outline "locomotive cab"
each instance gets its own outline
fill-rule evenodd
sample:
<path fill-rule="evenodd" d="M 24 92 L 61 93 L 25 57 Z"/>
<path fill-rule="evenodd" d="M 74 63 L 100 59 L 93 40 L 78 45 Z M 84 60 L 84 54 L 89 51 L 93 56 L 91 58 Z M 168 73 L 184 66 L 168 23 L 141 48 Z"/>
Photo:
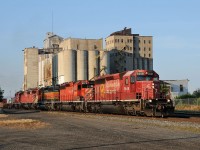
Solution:
<path fill-rule="evenodd" d="M 134 71 L 130 71 L 126 72 L 124 76 L 123 76 L 121 93 L 122 99 L 122 100 L 129 101 L 134 101 L 134 109 L 140 111 L 140 114 L 143 110 L 147 116 L 148 111 L 148 109 L 152 116 L 152 111 L 154 117 L 156 113 L 161 112 L 161 115 L 165 115 L 168 113 L 173 113 L 173 109 L 174 109 L 172 100 L 166 98 L 161 91 L 161 87 L 160 86 L 161 84 L 159 80 L 159 76 L 156 72 L 147 70 L 136 70 Z"/>
<path fill-rule="evenodd" d="M 160 98 L 160 89 L 159 78 L 158 74 L 153 71 L 141 70 L 137 70 L 135 71 L 128 71 L 123 77 L 123 84 L 122 90 L 123 96 L 122 94 L 122 99 L 156 99 Z"/>
<path fill-rule="evenodd" d="M 136 72 L 135 77 L 136 75 L 136 79 L 135 86 L 137 87 L 135 93 L 136 91 L 136 98 L 139 99 L 144 99 L 148 100 L 149 99 L 156 99 L 160 97 L 159 94 L 160 96 L 159 90 L 160 92 L 159 82 L 159 78 L 158 74 L 153 71 L 151 71 L 141 70 L 140 72 Z"/>

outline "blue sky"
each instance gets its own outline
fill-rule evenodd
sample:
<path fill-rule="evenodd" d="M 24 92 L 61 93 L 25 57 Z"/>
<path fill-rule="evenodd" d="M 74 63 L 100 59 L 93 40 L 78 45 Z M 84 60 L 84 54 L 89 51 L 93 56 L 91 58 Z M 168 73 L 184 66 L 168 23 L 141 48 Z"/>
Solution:
<path fill-rule="evenodd" d="M 196 0 L 97 0 L 12 0 L 0 0 L 0 19 L 1 17 L 0 29 L 1 33 L 0 38 L 1 45 L 0 50 L 0 69 L 0 87 L 5 90 L 4 96 L 14 95 L 14 93 L 22 88 L 23 78 L 23 54 L 22 50 L 27 47 L 43 47 L 43 42 L 46 32 L 52 31 L 52 12 L 53 10 L 54 22 L 53 29 L 54 33 L 65 38 L 69 37 L 86 38 L 105 38 L 111 33 L 122 29 L 125 27 L 131 27 L 133 33 L 138 33 L 142 35 L 149 35 L 153 36 L 153 44 L 154 70 L 159 74 L 161 79 L 189 79 L 189 91 L 192 92 L 200 87 L 200 8 L 200 1 Z"/>

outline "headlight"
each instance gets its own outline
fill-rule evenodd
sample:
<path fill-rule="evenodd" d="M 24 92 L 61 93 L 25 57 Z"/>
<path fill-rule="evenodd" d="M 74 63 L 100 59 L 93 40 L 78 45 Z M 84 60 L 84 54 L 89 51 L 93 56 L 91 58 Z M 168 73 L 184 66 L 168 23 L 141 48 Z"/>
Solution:
<path fill-rule="evenodd" d="M 150 104 L 152 101 L 153 100 L 149 100 Z"/>
<path fill-rule="evenodd" d="M 167 102 L 170 103 L 171 101 L 172 100 L 168 99 Z"/>

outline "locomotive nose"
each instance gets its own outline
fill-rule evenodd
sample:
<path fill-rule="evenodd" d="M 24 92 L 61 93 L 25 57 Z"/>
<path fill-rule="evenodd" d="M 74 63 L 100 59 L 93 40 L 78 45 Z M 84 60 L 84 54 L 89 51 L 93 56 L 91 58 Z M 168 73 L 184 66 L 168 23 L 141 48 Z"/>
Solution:
<path fill-rule="evenodd" d="M 152 88 L 154 92 L 154 99 L 160 98 L 160 92 L 159 94 L 160 89 L 160 85 L 158 81 L 153 81 L 152 86 L 153 84 L 153 88 Z"/>

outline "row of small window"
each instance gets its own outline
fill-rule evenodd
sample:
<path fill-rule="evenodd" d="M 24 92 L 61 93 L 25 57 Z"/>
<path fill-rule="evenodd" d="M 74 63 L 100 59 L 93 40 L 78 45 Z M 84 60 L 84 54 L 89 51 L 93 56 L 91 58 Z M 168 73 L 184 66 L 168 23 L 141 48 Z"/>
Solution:
<path fill-rule="evenodd" d="M 116 39 L 114 40 L 113 40 L 106 42 L 106 46 L 107 45 L 111 44 L 115 42 L 116 43 L 120 43 L 121 42 L 122 43 L 126 40 L 123 39 L 119 40 L 121 39 Z M 133 42 L 132 39 L 127 39 L 127 43 L 132 43 Z M 148 40 L 148 43 L 151 44 L 151 40 Z M 146 44 L 146 40 L 143 40 L 144 44 Z M 140 43 L 141 43 L 141 40 L 137 41 Z M 136 42 L 134 38 L 134 44 Z"/>
<path fill-rule="evenodd" d="M 144 54 L 144 57 L 146 57 L 146 54 Z M 151 54 L 149 54 L 149 57 L 151 57 Z"/>
<path fill-rule="evenodd" d="M 149 44 L 151 44 L 151 40 L 147 40 Z M 145 43 L 143 44 L 146 44 L 146 40 L 142 41 Z M 139 42 L 140 43 L 141 43 L 140 39 Z M 134 41 L 135 43 L 135 40 Z"/>
<path fill-rule="evenodd" d="M 145 52 L 147 48 L 145 47 L 144 46 L 144 50 Z M 151 50 L 150 46 L 149 49 L 148 47 L 149 51 L 151 51 Z M 136 50 L 135 46 L 134 48 L 134 52 Z M 139 52 L 141 50 L 140 46 L 139 48 Z"/>
<path fill-rule="evenodd" d="M 106 42 L 106 45 L 111 44 L 115 42 L 116 43 L 120 43 L 121 42 L 122 43 L 126 41 L 123 39 L 116 39 L 114 40 L 113 40 Z M 131 39 L 127 39 L 127 43 L 132 43 L 133 40 Z"/>
<path fill-rule="evenodd" d="M 128 46 L 123 48 L 126 50 L 133 50 L 132 47 Z M 151 48 L 149 46 L 148 50 L 151 51 Z M 144 47 L 144 51 L 146 51 L 146 49 L 148 48 Z M 134 47 L 134 51 L 136 51 L 136 47 Z M 140 46 L 138 50 L 140 51 L 141 50 Z M 115 49 L 118 49 L 116 46 Z M 112 48 L 110 49 L 111 51 L 112 49 Z M 113 49 L 114 49 L 115 48 L 113 48 Z"/>

